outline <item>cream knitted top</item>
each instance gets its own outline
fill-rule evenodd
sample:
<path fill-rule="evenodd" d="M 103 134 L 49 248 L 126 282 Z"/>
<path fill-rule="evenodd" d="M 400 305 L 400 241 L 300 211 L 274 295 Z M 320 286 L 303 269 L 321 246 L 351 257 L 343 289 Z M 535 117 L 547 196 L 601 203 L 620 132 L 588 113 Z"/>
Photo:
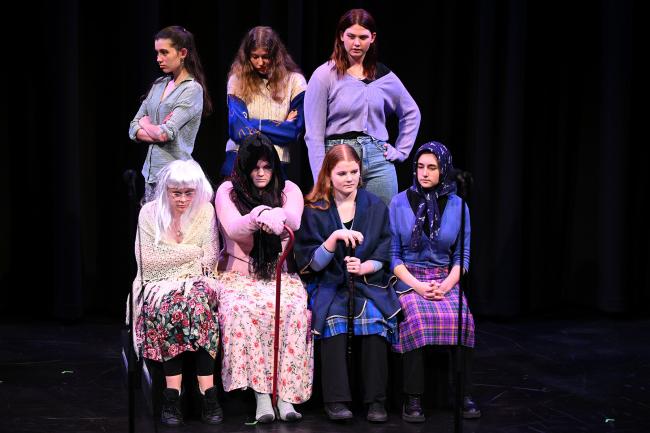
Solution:
<path fill-rule="evenodd" d="M 255 94 L 252 100 L 247 103 L 249 118 L 254 119 L 265 119 L 274 120 L 280 122 L 285 121 L 288 114 L 291 102 L 295 96 L 306 90 L 307 82 L 301 73 L 291 72 L 287 78 L 287 91 L 282 102 L 277 102 L 272 98 L 269 90 L 266 85 L 268 80 L 264 79 L 259 88 L 259 92 Z M 289 148 L 275 145 L 276 146 L 275 147 L 282 162 L 290 162 Z M 227 93 L 237 96 L 234 92 L 237 83 L 237 79 L 234 75 L 229 78 L 227 86 Z M 235 142 L 229 139 L 226 145 L 226 151 L 237 150 L 238 146 Z"/>

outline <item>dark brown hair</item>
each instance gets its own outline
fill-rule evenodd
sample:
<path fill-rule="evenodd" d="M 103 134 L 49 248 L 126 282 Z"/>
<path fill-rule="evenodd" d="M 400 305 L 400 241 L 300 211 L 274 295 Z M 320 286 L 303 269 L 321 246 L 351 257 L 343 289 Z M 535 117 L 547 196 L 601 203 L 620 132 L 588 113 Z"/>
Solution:
<path fill-rule="evenodd" d="M 331 59 L 335 64 L 338 76 L 343 76 L 346 72 L 350 65 L 347 52 L 341 38 L 346 29 L 356 24 L 361 26 L 368 30 L 373 34 L 376 33 L 376 25 L 374 19 L 370 13 L 363 9 L 351 9 L 344 14 L 340 19 L 337 26 L 335 34 L 333 51 L 331 55 Z M 376 39 L 370 46 L 364 57 L 363 64 L 364 73 L 368 79 L 374 79 L 376 72 L 376 66 L 378 59 L 378 51 Z"/>
<path fill-rule="evenodd" d="M 203 108 L 202 115 L 206 116 L 212 113 L 213 109 L 212 102 L 207 89 L 206 80 L 196 46 L 193 34 L 181 26 L 169 26 L 159 31 L 154 37 L 154 40 L 165 39 L 171 40 L 171 44 L 176 50 L 187 49 L 187 55 L 184 61 L 184 66 L 187 70 L 202 87 L 203 91 Z"/>
<path fill-rule="evenodd" d="M 257 206 L 264 205 L 274 208 L 283 206 L 286 201 L 284 193 L 285 181 L 281 173 L 281 164 L 277 152 L 269 138 L 260 133 L 247 136 L 239 148 L 231 180 L 233 188 L 230 193 L 230 199 L 242 215 L 248 214 Z M 267 233 L 259 229 L 253 235 L 253 246 L 249 256 L 249 272 L 259 279 L 269 280 L 274 277 L 279 254 L 282 250 L 280 237 L 272 233 Z M 251 172 L 256 166 L 259 160 L 266 160 L 272 167 L 272 178 L 266 187 L 262 189 L 257 188 L 252 181 Z"/>

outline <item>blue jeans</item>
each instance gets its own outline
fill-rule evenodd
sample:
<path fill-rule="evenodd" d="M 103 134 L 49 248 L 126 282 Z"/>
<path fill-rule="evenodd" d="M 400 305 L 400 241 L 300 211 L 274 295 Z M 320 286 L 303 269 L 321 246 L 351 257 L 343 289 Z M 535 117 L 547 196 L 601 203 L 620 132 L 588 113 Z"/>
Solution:
<path fill-rule="evenodd" d="M 347 144 L 354 148 L 361 160 L 362 164 L 362 175 L 363 187 L 367 190 L 376 195 L 387 205 L 398 192 L 398 188 L 396 172 L 394 164 L 386 159 L 384 156 L 386 142 L 369 136 L 361 136 L 354 139 L 342 139 L 326 140 L 325 151 L 338 144 Z"/>

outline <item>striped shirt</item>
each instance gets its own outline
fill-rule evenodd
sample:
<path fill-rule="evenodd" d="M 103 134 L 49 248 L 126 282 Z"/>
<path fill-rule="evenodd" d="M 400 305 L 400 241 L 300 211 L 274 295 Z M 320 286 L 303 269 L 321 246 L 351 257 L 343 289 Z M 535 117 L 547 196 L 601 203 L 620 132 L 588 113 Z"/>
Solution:
<path fill-rule="evenodd" d="M 137 141 L 136 137 L 137 131 L 141 128 L 137 122 L 144 116 L 149 116 L 151 123 L 160 126 L 163 132 L 167 134 L 169 141 L 150 144 L 143 168 L 142 173 L 147 183 L 155 183 L 159 172 L 166 164 L 177 159 L 186 160 L 192 159 L 191 155 L 200 125 L 203 105 L 203 87 L 191 77 L 187 78 L 162 99 L 163 92 L 172 78 L 171 76 L 165 76 L 155 81 L 137 113 L 130 124 L 129 133 L 131 140 Z M 171 113 L 171 117 L 163 124 L 163 120 Z"/>

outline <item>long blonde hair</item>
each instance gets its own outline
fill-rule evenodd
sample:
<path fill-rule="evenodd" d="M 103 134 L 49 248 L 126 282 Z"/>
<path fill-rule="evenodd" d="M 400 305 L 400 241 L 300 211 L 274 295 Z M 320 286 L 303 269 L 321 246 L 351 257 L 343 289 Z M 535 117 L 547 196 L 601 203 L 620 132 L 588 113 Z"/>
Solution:
<path fill-rule="evenodd" d="M 259 48 L 266 50 L 270 60 L 267 77 L 268 81 L 267 86 L 273 99 L 277 102 L 282 102 L 285 97 L 288 86 L 288 79 L 291 72 L 300 73 L 300 69 L 291 57 L 278 35 L 272 28 L 265 26 L 258 26 L 251 29 L 243 39 L 232 63 L 228 77 L 234 76 L 236 80 L 235 88 L 233 94 L 248 104 L 259 91 L 260 85 L 263 81 L 250 62 L 251 52 Z"/>
<path fill-rule="evenodd" d="M 340 144 L 334 146 L 327 151 L 318 176 L 316 183 L 309 194 L 305 198 L 305 205 L 311 208 L 326 210 L 331 206 L 330 199 L 332 193 L 332 187 L 331 174 L 337 164 L 341 161 L 353 161 L 358 164 L 360 173 L 362 169 L 362 163 L 355 149 L 349 145 L 345 144 Z M 362 180 L 360 176 L 358 187 L 362 186 Z M 316 203 L 323 201 L 324 203 L 320 205 Z"/>

